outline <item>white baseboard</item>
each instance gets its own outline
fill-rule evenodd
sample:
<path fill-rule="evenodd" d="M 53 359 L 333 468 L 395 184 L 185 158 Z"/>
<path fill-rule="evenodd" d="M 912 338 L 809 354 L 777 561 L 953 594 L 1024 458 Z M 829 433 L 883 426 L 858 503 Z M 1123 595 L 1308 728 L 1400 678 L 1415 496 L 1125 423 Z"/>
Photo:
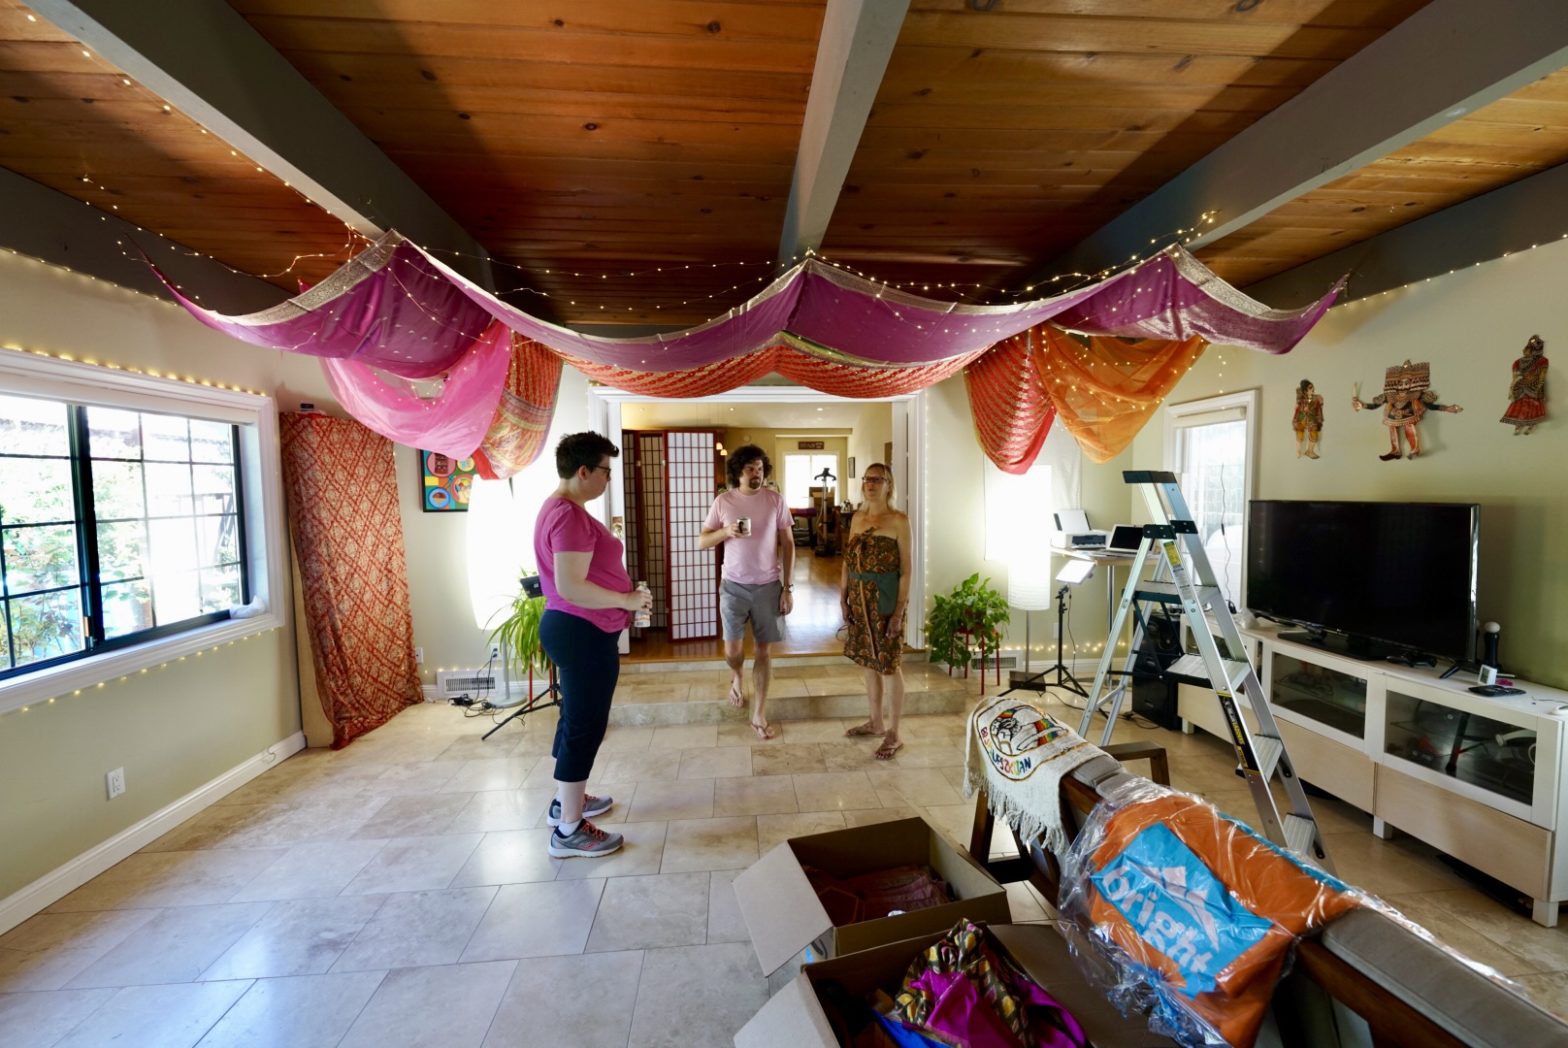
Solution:
<path fill-rule="evenodd" d="M 303 732 L 296 732 L 41 877 L 0 901 L 0 935 L 13 928 L 267 770 L 278 762 L 304 749 L 306 744 Z"/>

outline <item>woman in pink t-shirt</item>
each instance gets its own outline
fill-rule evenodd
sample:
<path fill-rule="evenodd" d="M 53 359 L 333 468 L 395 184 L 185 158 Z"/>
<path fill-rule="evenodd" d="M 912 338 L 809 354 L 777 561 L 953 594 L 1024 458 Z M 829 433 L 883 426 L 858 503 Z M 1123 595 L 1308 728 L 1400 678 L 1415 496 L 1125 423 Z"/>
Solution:
<path fill-rule="evenodd" d="M 648 591 L 635 589 L 623 565 L 622 545 L 584 506 L 603 495 L 611 479 L 610 459 L 619 455 L 618 447 L 598 433 L 584 432 L 565 436 L 555 449 L 559 486 L 543 505 L 535 524 L 534 549 L 547 606 L 540 624 L 541 645 L 558 670 L 562 697 L 560 716 L 552 748 L 558 792 L 545 817 L 552 830 L 547 851 L 555 857 L 607 855 L 621 848 L 622 835 L 599 830 L 585 817 L 607 813 L 614 799 L 585 794 L 586 783 L 604 736 L 619 671 L 618 634 L 630 624 L 631 613 L 651 605 Z"/>

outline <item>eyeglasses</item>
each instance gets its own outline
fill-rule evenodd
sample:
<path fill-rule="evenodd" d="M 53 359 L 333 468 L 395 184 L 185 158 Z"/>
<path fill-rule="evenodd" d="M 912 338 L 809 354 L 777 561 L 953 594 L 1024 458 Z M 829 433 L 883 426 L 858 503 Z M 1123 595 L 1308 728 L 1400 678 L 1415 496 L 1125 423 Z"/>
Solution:
<path fill-rule="evenodd" d="M 886 483 L 887 477 L 872 475 L 863 477 L 863 483 L 874 483 L 879 484 Z"/>
<path fill-rule="evenodd" d="M 594 466 L 594 470 L 601 470 L 606 474 L 607 479 L 612 477 L 613 475 L 610 467 L 602 465 Z"/>

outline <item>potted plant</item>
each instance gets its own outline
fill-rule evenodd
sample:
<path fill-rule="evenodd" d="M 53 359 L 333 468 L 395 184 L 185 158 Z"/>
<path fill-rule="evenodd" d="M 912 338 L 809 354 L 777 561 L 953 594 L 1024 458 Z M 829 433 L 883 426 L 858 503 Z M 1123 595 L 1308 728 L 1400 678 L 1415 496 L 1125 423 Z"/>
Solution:
<path fill-rule="evenodd" d="M 991 587 L 989 578 L 981 581 L 978 571 L 960 583 L 948 595 L 936 595 L 925 626 L 929 661 L 945 664 L 951 668 L 968 666 L 977 653 L 981 657 L 1000 648 L 1002 640 L 1001 628 L 1010 621 L 1010 612 L 1004 596 Z"/>
<path fill-rule="evenodd" d="M 527 670 L 531 694 L 534 670 L 549 671 L 552 665 L 540 642 L 539 627 L 545 608 L 545 598 L 537 588 L 537 577 L 531 576 L 523 578 L 521 589 L 514 599 L 509 613 L 490 634 L 489 643 L 499 646 L 507 672 Z"/>

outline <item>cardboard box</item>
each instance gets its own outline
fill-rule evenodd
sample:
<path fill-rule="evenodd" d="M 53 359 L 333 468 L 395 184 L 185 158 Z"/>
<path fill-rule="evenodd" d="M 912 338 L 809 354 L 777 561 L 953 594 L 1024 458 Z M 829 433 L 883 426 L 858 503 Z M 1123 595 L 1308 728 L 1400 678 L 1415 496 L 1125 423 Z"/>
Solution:
<path fill-rule="evenodd" d="M 868 998 L 879 988 L 891 992 L 899 985 L 912 959 L 944 933 L 937 933 L 879 946 L 804 967 L 800 974 L 765 1005 L 734 1037 L 736 1048 L 839 1048 L 816 987 L 828 979 L 838 981 L 851 995 Z M 1015 925 L 992 925 L 991 930 L 1023 969 L 1078 1019 L 1092 1043 L 1100 1048 L 1169 1048 L 1175 1042 L 1151 1033 L 1143 1017 L 1123 1018 L 1099 991 L 1084 980 L 1075 965 L 1061 936 L 1049 924 Z"/>
<path fill-rule="evenodd" d="M 1007 923 L 1011 918 L 1005 890 L 966 853 L 950 845 L 937 830 L 919 817 L 793 838 L 777 846 L 733 881 L 734 890 L 763 973 L 771 975 L 810 945 L 817 958 L 828 958 L 920 935 L 945 932 L 961 918 L 990 923 Z M 814 866 L 841 878 L 910 864 L 931 866 L 952 888 L 957 900 L 940 906 L 835 927 L 805 876 L 803 866 Z"/>

